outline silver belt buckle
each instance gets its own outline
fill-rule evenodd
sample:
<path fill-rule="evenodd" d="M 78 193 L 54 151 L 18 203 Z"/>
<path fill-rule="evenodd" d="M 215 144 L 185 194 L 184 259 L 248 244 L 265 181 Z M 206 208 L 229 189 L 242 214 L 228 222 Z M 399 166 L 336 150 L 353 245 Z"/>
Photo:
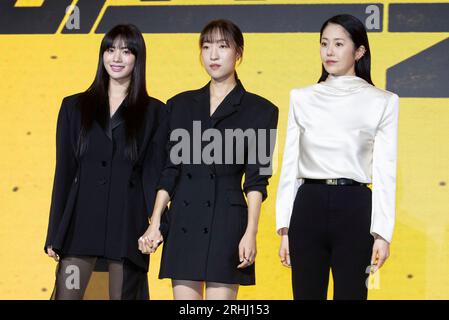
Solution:
<path fill-rule="evenodd" d="M 326 184 L 331 185 L 337 185 L 337 179 L 326 179 Z"/>

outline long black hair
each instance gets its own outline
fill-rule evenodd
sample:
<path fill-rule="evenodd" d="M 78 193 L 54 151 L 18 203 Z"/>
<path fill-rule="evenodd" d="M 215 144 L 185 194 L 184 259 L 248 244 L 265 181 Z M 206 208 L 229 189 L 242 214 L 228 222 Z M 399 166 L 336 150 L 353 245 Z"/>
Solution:
<path fill-rule="evenodd" d="M 337 24 L 344 28 L 349 34 L 354 44 L 355 49 L 356 49 L 363 45 L 365 47 L 366 51 L 362 57 L 355 64 L 355 74 L 372 85 L 374 85 L 371 79 L 371 55 L 367 33 L 364 24 L 357 18 L 348 14 L 342 14 L 329 18 L 322 26 L 320 32 L 320 43 L 324 29 L 330 24 Z M 325 81 L 329 74 L 322 64 L 322 73 L 318 82 Z"/>
<path fill-rule="evenodd" d="M 146 46 L 142 35 L 138 28 L 130 23 L 126 25 L 117 25 L 105 34 L 100 46 L 98 64 L 95 79 L 88 89 L 81 96 L 79 106 L 80 106 L 82 119 L 81 124 L 81 130 L 78 142 L 78 155 L 81 156 L 85 153 L 88 147 L 88 139 L 87 134 L 91 128 L 94 120 L 97 120 L 102 127 L 105 128 L 110 117 L 108 92 L 109 82 L 109 75 L 104 66 L 103 53 L 113 46 L 115 41 L 122 41 L 125 47 L 129 49 L 135 57 L 135 62 L 131 77 L 130 83 L 127 91 L 126 106 L 123 113 L 126 130 L 126 138 L 125 157 L 130 160 L 136 161 L 138 153 L 137 136 L 143 124 L 145 108 L 149 98 L 146 87 Z"/>

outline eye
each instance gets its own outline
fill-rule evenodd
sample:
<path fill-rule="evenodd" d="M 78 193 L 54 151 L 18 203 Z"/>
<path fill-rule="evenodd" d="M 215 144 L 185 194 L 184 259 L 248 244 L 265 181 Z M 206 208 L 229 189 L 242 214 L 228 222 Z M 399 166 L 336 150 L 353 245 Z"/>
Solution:
<path fill-rule="evenodd" d="M 208 45 L 204 45 L 203 44 L 202 49 L 205 50 L 209 49 L 209 46 Z"/>
<path fill-rule="evenodd" d="M 114 52 L 114 48 L 111 47 L 107 49 L 107 52 L 110 53 Z"/>
<path fill-rule="evenodd" d="M 130 50 L 126 49 L 124 49 L 123 52 L 123 54 L 127 55 L 131 53 Z"/>
<path fill-rule="evenodd" d="M 339 47 L 343 46 L 343 43 L 336 43 L 336 46 Z"/>
<path fill-rule="evenodd" d="M 321 42 L 321 47 L 326 47 L 327 45 L 327 43 L 325 42 Z"/>

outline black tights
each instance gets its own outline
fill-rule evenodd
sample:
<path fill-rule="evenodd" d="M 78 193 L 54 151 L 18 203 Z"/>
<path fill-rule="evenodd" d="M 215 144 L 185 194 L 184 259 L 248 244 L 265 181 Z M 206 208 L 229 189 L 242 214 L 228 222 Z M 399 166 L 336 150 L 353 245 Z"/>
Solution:
<path fill-rule="evenodd" d="M 97 259 L 96 257 L 82 256 L 68 256 L 63 258 L 62 258 L 59 264 L 56 277 L 56 287 L 55 300 L 79 300 L 83 299 L 87 287 Z M 109 296 L 111 300 L 119 300 L 122 298 L 123 276 L 123 261 L 108 260 L 109 284 Z"/>

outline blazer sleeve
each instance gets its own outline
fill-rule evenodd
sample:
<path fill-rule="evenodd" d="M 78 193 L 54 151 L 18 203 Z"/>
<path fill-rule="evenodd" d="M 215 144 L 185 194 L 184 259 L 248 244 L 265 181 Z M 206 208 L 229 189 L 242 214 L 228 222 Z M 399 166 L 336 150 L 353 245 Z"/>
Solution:
<path fill-rule="evenodd" d="M 169 194 L 170 198 L 173 197 L 177 182 L 180 171 L 180 164 L 174 164 L 171 160 L 170 153 L 172 148 L 175 143 L 170 139 L 171 132 L 171 128 L 173 113 L 173 104 L 172 100 L 167 100 L 167 109 L 168 115 L 166 124 L 168 135 L 167 133 L 166 152 L 167 156 L 165 165 L 161 173 L 160 177 L 159 182 L 156 188 L 156 191 L 161 189 L 166 190 Z"/>
<path fill-rule="evenodd" d="M 249 143 L 249 148 L 248 152 L 257 152 L 254 163 L 246 161 L 245 168 L 245 178 L 243 186 L 243 191 L 247 194 L 252 191 L 257 191 L 261 192 L 263 202 L 267 197 L 267 187 L 269 178 L 272 176 L 272 158 L 276 140 L 276 131 L 278 120 L 278 108 L 270 103 L 271 111 L 269 114 L 257 129 L 261 129 L 265 130 L 265 136 L 259 136 L 259 132 L 256 132 L 256 139 Z"/>
<path fill-rule="evenodd" d="M 297 191 L 301 183 L 301 180 L 297 179 L 298 173 L 298 167 L 300 147 L 300 128 L 297 121 L 295 110 L 295 103 L 298 98 L 297 94 L 298 90 L 292 90 L 290 94 L 290 102 L 285 144 L 280 178 L 278 186 L 276 205 L 276 229 L 279 234 L 280 229 L 289 227 L 290 220 Z"/>
<path fill-rule="evenodd" d="M 396 175 L 397 159 L 397 145 L 398 125 L 399 103 L 399 97 L 394 93 L 388 100 L 382 119 L 379 124 L 374 140 L 372 174 L 372 219 L 370 232 L 373 236 L 378 235 L 385 239 L 386 241 L 391 242 L 395 220 Z"/>
<path fill-rule="evenodd" d="M 167 160 L 167 153 L 166 146 L 168 139 L 168 116 L 167 107 L 163 103 L 158 101 L 157 114 L 157 127 L 153 136 L 145 158 L 145 162 L 143 174 L 145 197 L 147 202 L 148 218 L 151 217 L 154 206 L 156 195 L 156 187 L 159 182 L 160 175 L 164 167 Z M 169 221 L 167 211 L 165 210 L 161 220 L 160 229 L 163 238 L 166 239 L 168 232 Z"/>
<path fill-rule="evenodd" d="M 142 176 L 147 207 L 148 212 L 147 213 L 149 218 L 151 216 L 154 205 L 156 194 L 155 188 L 158 184 L 161 172 L 165 165 L 167 157 L 166 148 L 168 137 L 168 115 L 166 105 L 157 100 L 155 114 L 153 115 L 156 120 L 154 124 L 155 128 L 152 132 L 152 136 L 148 147 L 147 148 L 144 161 Z"/>
<path fill-rule="evenodd" d="M 52 245 L 52 242 L 62 217 L 70 189 L 77 171 L 77 163 L 73 147 L 70 136 L 70 131 L 68 109 L 70 104 L 67 98 L 64 98 L 58 115 L 56 137 L 56 163 L 52 194 L 47 236 L 44 249 L 47 253 L 47 247 Z"/>

